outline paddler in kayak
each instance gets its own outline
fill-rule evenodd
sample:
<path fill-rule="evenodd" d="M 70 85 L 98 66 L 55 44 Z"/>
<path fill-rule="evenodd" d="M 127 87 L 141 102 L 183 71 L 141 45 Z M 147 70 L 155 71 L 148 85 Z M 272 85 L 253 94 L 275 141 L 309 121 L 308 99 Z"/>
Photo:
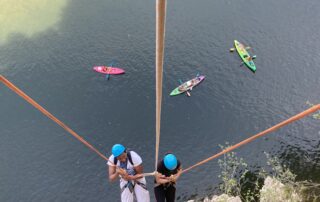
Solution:
<path fill-rule="evenodd" d="M 155 183 L 154 192 L 156 199 L 157 202 L 174 202 L 175 200 L 175 195 L 176 189 L 175 185 L 178 179 L 182 173 L 182 169 L 180 161 L 177 159 L 175 155 L 171 153 L 167 153 L 162 160 L 158 163 L 157 168 L 157 172 L 155 176 Z"/>
<path fill-rule="evenodd" d="M 137 202 L 150 202 L 150 196 L 146 186 L 146 179 L 142 176 L 143 171 L 142 160 L 140 156 L 136 152 L 127 150 L 123 145 L 119 144 L 115 144 L 112 148 L 112 154 L 109 158 L 108 164 L 109 168 L 109 181 L 114 182 L 120 176 L 121 202 L 133 202 L 135 198 Z"/>
<path fill-rule="evenodd" d="M 187 90 L 188 89 L 188 85 L 186 83 L 182 85 L 178 88 L 180 92 L 183 92 Z"/>
<path fill-rule="evenodd" d="M 201 80 L 201 79 L 198 75 L 197 77 L 191 80 L 191 84 L 189 86 L 190 90 L 190 92 L 193 88 L 197 83 L 197 82 Z"/>
<path fill-rule="evenodd" d="M 111 68 L 110 67 L 106 67 L 102 69 L 104 70 L 103 71 L 108 73 L 109 72 Z"/>

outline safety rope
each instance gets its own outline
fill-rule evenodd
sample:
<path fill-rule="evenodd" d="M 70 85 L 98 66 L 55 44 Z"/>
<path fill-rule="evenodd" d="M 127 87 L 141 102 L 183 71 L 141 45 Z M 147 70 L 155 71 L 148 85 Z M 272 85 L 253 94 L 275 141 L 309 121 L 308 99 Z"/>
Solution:
<path fill-rule="evenodd" d="M 320 109 L 320 104 L 317 104 L 302 112 L 265 130 L 234 145 L 229 147 L 218 153 L 189 167 L 181 172 L 186 173 L 192 169 L 197 167 L 210 161 L 224 154 L 234 150 L 239 147 L 251 142 L 256 139 L 266 135 L 282 127 L 298 120 L 310 114 L 314 113 Z M 24 99 L 45 115 L 49 118 L 55 122 L 68 132 L 85 145 L 105 160 L 110 162 L 108 158 L 101 153 L 85 140 L 75 132 L 45 109 L 41 106 L 12 83 L 0 74 L 0 81 L 3 83 L 13 91 Z M 147 177 L 148 176 L 155 176 L 155 171 L 150 173 L 143 173 L 143 176 Z"/>
<path fill-rule="evenodd" d="M 160 137 L 161 115 L 162 92 L 162 87 L 163 67 L 164 49 L 165 29 L 166 7 L 166 0 L 157 0 L 156 3 L 156 138 L 155 159 L 155 171 L 157 168 L 158 159 L 159 153 Z"/>
<path fill-rule="evenodd" d="M 80 136 L 65 124 L 58 119 L 53 115 L 41 106 L 12 83 L 4 77 L 1 75 L 0 74 L 0 79 L 2 83 L 3 83 L 13 91 L 24 99 L 28 102 L 45 115 L 49 118 L 55 122 L 68 132 L 77 139 L 81 142 L 86 146 L 96 153 L 102 158 L 107 161 L 109 161 L 109 159 L 101 153 L 89 143 Z"/>
<path fill-rule="evenodd" d="M 269 133 L 274 131 L 282 127 L 300 119 L 306 116 L 319 110 L 320 110 L 320 104 L 318 104 L 288 119 L 259 133 L 236 144 L 227 148 L 220 152 L 208 158 L 197 163 L 192 166 L 188 167 L 188 168 L 183 170 L 182 173 L 186 173 L 186 172 L 191 170 L 192 169 L 208 162 L 224 154 L 233 150 L 250 142 L 256 139 L 266 135 Z"/>

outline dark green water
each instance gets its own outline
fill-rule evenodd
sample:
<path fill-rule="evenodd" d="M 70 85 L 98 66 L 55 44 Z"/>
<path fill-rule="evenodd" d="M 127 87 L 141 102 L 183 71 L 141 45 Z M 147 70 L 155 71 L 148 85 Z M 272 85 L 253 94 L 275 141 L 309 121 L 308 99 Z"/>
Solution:
<path fill-rule="evenodd" d="M 220 151 L 218 145 L 227 141 L 233 144 L 238 142 L 308 108 L 306 101 L 319 103 L 320 68 L 319 36 L 320 2 L 316 0 L 271 0 L 267 1 L 241 0 L 200 1 L 177 0 L 168 2 L 163 90 L 162 122 L 160 150 L 161 155 L 170 150 L 175 152 L 185 168 Z M 155 1 L 132 0 L 114 1 L 109 0 L 57 2 L 57 8 L 47 5 L 48 12 L 18 25 L 30 30 L 10 29 L 11 23 L 6 23 L 0 36 L 0 72 L 48 110 L 108 156 L 113 143 L 122 143 L 139 153 L 143 158 L 146 173 L 153 171 L 155 147 Z M 120 201 L 119 183 L 108 183 L 105 162 L 66 132 L 19 97 L 2 84 L 0 84 L 0 201 Z M 276 155 L 292 169 L 299 179 L 307 179 L 320 182 L 320 132 L 319 121 L 308 117 L 237 150 L 253 170 L 265 165 L 264 151 Z M 213 192 L 209 188 L 218 184 L 219 167 L 215 160 L 182 176 L 178 184 L 177 196 L 181 202 L 195 193 L 200 196 Z M 240 57 L 228 52 L 235 39 L 250 45 L 257 56 L 255 61 L 258 71 L 254 74 L 244 66 L 240 67 Z M 206 80 L 191 92 L 192 96 L 168 97 L 170 91 L 179 84 L 178 79 L 187 80 L 199 73 L 206 75 Z M 113 60 L 127 71 L 125 75 L 114 76 L 108 81 L 102 76 L 92 71 L 92 66 L 107 64 Z M 23 4 L 31 16 L 38 7 Z M 152 179 L 148 177 L 149 188 L 153 200 Z M 37 25 L 37 19 L 43 20 Z"/>

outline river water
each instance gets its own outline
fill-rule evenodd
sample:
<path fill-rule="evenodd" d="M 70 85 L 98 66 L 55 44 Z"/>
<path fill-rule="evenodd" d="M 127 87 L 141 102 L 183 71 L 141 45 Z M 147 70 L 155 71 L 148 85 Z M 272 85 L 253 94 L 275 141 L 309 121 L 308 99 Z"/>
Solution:
<path fill-rule="evenodd" d="M 320 99 L 319 91 L 320 77 L 319 29 L 320 25 L 320 2 L 316 0 L 234 0 L 212 1 L 177 0 L 168 2 L 167 14 L 160 155 L 173 150 L 185 168 L 220 151 L 219 144 L 234 144 L 308 108 L 307 101 L 318 103 Z M 155 138 L 155 1 L 139 0 L 95 0 L 91 1 L 43 0 L 15 1 L 3 1 L 0 10 L 0 73 L 14 83 L 40 104 L 102 152 L 109 156 L 112 144 L 121 143 L 140 154 L 143 159 L 145 172 L 151 172 L 154 168 Z M 3 85 L 0 85 L 0 201 L 120 201 L 119 183 L 108 183 L 107 169 L 104 161 L 61 128 Z M 319 120 L 307 117 L 237 150 L 238 156 L 244 158 L 253 172 L 266 165 L 265 151 L 279 157 L 302 180 L 308 179 L 320 183 L 320 133 Z M 183 175 L 177 185 L 177 201 L 183 201 L 193 196 L 202 196 L 217 191 L 219 168 L 216 159 Z M 257 72 L 253 74 L 246 66 L 240 66 L 240 56 L 229 52 L 235 38 L 252 48 L 251 53 L 256 54 Z M 179 84 L 178 79 L 185 81 L 192 78 L 198 73 L 206 76 L 205 81 L 191 91 L 191 98 L 184 95 L 169 98 L 169 93 Z M 125 75 L 113 76 L 108 80 L 102 75 L 92 71 L 93 65 L 106 65 L 112 62 L 126 70 Z M 148 177 L 148 184 L 153 200 L 153 179 Z"/>

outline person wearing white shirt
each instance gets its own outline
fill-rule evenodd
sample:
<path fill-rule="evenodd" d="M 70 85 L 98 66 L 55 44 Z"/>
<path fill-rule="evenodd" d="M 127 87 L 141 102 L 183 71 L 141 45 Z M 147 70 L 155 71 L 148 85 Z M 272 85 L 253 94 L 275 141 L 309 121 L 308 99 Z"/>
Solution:
<path fill-rule="evenodd" d="M 121 201 L 124 202 L 133 202 L 135 198 L 137 202 L 150 202 L 150 195 L 147 189 L 146 185 L 146 181 L 143 175 L 142 176 L 143 171 L 142 160 L 140 156 L 136 152 L 132 151 L 128 151 L 123 145 L 119 144 L 115 144 L 112 148 L 112 154 L 109 158 L 108 164 L 109 170 L 109 181 L 113 182 L 120 177 Z"/>

